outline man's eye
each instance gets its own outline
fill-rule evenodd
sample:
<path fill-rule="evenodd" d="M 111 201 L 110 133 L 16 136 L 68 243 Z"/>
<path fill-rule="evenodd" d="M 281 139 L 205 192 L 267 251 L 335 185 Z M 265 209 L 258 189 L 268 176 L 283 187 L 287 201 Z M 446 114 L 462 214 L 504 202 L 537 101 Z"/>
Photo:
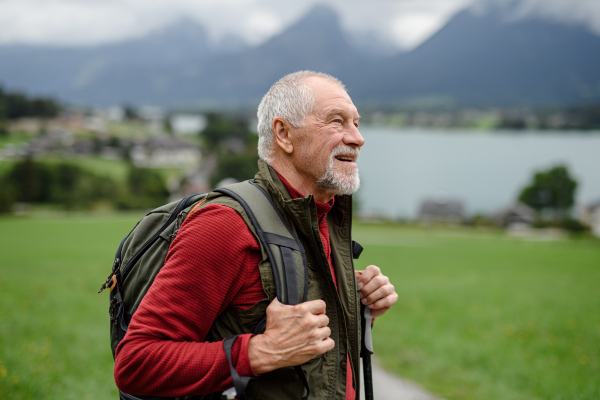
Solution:
<path fill-rule="evenodd" d="M 335 119 L 332 121 L 338 123 L 342 124 L 344 122 L 340 119 Z"/>

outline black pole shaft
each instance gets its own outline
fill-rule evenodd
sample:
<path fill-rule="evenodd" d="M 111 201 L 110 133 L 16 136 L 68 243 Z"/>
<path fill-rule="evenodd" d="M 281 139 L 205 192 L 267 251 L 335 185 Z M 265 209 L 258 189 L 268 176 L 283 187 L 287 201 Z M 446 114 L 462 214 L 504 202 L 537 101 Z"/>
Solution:
<path fill-rule="evenodd" d="M 363 357 L 363 366 L 364 378 L 365 400 L 374 400 L 373 389 L 372 368 L 371 359 L 370 355 Z"/>

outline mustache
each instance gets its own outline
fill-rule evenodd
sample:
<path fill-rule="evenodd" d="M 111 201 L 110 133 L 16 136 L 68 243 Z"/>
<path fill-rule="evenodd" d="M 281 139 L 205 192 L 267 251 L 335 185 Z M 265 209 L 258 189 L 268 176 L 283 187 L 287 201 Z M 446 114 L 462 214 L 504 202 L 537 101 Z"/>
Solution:
<path fill-rule="evenodd" d="M 354 156 L 357 162 L 359 157 L 360 151 L 360 149 L 353 147 L 345 145 L 339 145 L 333 149 L 330 155 L 330 158 L 334 158 L 336 156 L 341 154 Z"/>

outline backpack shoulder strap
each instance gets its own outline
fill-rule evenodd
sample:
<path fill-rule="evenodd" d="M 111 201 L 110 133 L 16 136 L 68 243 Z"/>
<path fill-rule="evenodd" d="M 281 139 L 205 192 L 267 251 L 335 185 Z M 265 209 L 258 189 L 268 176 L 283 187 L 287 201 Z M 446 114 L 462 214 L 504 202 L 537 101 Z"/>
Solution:
<path fill-rule="evenodd" d="M 308 286 L 308 271 L 305 251 L 301 243 L 289 226 L 276 206 L 266 192 L 252 181 L 245 181 L 213 190 L 224 194 L 236 200 L 243 208 L 253 225 L 271 264 L 275 281 L 277 299 L 284 304 L 294 305 L 306 301 Z"/>
<path fill-rule="evenodd" d="M 245 181 L 213 190 L 224 194 L 236 200 L 243 208 L 253 225 L 260 241 L 267 254 L 273 272 L 278 300 L 284 304 L 294 305 L 306 301 L 308 288 L 308 270 L 305 251 L 301 243 L 267 193 L 252 181 Z M 238 335 L 235 335 L 224 340 L 224 349 L 228 359 L 235 388 L 239 399 L 245 399 L 245 391 L 249 379 L 237 375 L 231 363 L 230 358 L 231 347 Z M 295 370 L 306 390 L 306 394 L 301 399 L 306 400 L 310 397 L 310 387 L 306 375 L 300 366 L 295 366 Z M 266 318 L 262 320 L 266 322 Z"/>

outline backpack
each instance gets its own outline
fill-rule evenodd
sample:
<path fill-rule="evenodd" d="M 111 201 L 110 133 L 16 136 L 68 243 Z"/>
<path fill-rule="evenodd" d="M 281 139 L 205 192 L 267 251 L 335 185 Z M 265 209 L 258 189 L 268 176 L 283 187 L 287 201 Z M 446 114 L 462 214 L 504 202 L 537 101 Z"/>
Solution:
<path fill-rule="evenodd" d="M 117 250 L 111 272 L 98 293 L 106 288 L 110 288 L 110 304 L 109 308 L 110 322 L 111 347 L 114 357 L 117 346 L 124 336 L 133 315 L 163 265 L 170 246 L 186 217 L 205 203 L 218 196 L 225 195 L 234 199 L 242 206 L 252 223 L 263 248 L 267 254 L 274 275 L 276 296 L 281 303 L 293 305 L 306 301 L 308 286 L 308 269 L 304 248 L 266 192 L 252 181 L 245 181 L 216 189 L 210 193 L 190 195 L 182 200 L 167 204 L 148 213 L 121 242 Z M 231 361 L 231 348 L 238 335 L 225 338 L 223 344 L 237 396 L 241 400 L 245 399 L 245 388 L 252 378 L 239 376 L 233 367 Z M 297 365 L 295 369 L 306 389 L 306 395 L 303 400 L 307 399 L 310 393 L 308 381 L 301 367 Z M 256 334 L 263 332 L 266 325 L 266 316 L 255 329 Z M 137 397 L 119 391 L 122 399 L 135 400 Z"/>

